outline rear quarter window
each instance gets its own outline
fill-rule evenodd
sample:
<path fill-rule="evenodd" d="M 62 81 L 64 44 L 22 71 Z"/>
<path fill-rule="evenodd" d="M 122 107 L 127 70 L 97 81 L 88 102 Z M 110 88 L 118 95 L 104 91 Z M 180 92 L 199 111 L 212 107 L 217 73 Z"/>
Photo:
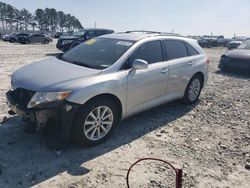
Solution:
<path fill-rule="evenodd" d="M 187 47 L 185 45 L 183 41 L 175 40 L 164 40 L 163 42 L 164 44 L 167 57 L 168 60 L 176 59 L 181 58 L 189 56 L 188 55 Z"/>
<path fill-rule="evenodd" d="M 187 47 L 188 55 L 191 56 L 198 55 L 199 54 L 197 50 L 189 44 L 187 43 L 185 43 L 186 47 Z"/>

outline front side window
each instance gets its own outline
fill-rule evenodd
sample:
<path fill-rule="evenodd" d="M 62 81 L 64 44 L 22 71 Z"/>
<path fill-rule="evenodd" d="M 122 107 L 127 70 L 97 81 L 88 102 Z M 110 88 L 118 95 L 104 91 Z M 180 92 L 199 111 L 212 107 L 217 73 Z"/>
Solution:
<path fill-rule="evenodd" d="M 89 39 L 96 37 L 95 36 L 95 31 L 88 31 L 86 34 L 86 38 Z"/>
<path fill-rule="evenodd" d="M 71 50 L 67 52 L 59 58 L 67 62 L 79 65 L 96 69 L 103 69 L 107 68 L 115 63 L 133 44 L 134 43 L 133 41 L 114 39 L 100 37 L 98 38 L 91 39 L 79 45 Z"/>
<path fill-rule="evenodd" d="M 130 56 L 129 61 L 129 62 L 133 62 L 136 59 L 141 59 L 146 61 L 150 64 L 163 61 L 163 57 L 161 43 L 160 41 L 152 41 L 141 45 L 140 47 L 136 49 L 134 53 Z"/>
<path fill-rule="evenodd" d="M 181 58 L 189 56 L 188 55 L 187 49 L 185 45 L 182 41 L 176 40 L 164 40 L 164 44 L 167 56 L 168 61 L 169 60 Z"/>

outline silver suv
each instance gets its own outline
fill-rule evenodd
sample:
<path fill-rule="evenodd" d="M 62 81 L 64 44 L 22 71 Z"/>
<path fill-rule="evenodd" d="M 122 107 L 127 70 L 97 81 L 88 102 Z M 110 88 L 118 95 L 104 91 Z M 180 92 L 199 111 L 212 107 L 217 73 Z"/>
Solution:
<path fill-rule="evenodd" d="M 6 93 L 10 109 L 9 114 L 18 114 L 35 122 L 38 127 L 43 127 L 52 119 L 60 122 L 63 139 L 68 139 L 72 138 L 86 145 L 95 145 L 104 141 L 108 138 L 115 127 L 119 124 L 120 120 L 137 113 L 170 101 L 181 98 L 188 104 L 192 104 L 196 102 L 208 78 L 208 59 L 206 55 L 195 40 L 182 37 L 168 36 L 161 34 L 153 33 L 149 34 L 143 33 L 122 33 L 102 36 L 89 40 L 73 49 L 59 56 L 24 66 L 13 73 L 11 83 L 11 89 Z"/>

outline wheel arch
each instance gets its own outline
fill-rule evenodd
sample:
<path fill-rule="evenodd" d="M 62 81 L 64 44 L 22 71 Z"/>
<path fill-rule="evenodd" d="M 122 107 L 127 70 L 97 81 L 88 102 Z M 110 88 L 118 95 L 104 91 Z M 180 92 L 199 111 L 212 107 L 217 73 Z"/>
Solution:
<path fill-rule="evenodd" d="M 101 93 L 103 94 L 99 94 L 94 96 L 89 99 L 83 104 L 81 105 L 83 106 L 87 103 L 88 103 L 94 100 L 101 98 L 107 98 L 114 102 L 118 108 L 119 118 L 121 119 L 123 111 L 123 109 L 122 111 L 123 107 L 122 104 L 120 100 L 116 95 L 109 93 Z"/>
<path fill-rule="evenodd" d="M 196 76 L 200 77 L 202 80 L 202 87 L 203 89 L 205 79 L 204 74 L 201 72 L 196 72 L 192 77 L 191 79 Z"/>

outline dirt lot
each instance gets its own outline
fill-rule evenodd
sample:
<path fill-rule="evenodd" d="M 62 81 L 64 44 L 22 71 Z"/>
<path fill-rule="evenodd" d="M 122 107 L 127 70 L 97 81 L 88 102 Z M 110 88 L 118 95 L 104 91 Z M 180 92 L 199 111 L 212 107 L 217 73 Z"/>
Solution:
<path fill-rule="evenodd" d="M 216 68 L 220 56 L 227 50 L 223 48 L 207 49 L 207 53 L 211 61 L 208 86 L 203 90 L 199 104 L 191 106 L 185 106 L 179 101 L 164 105 L 124 120 L 107 142 L 97 147 L 87 148 L 73 144 L 61 153 L 48 149 L 44 144 L 44 139 L 42 133 L 28 134 L 23 131 L 27 125 L 18 116 L 12 117 L 7 114 L 8 110 L 5 103 L 5 94 L 10 84 L 10 76 L 13 71 L 24 65 L 46 58 L 58 52 L 54 43 L 47 45 L 25 45 L 11 44 L 0 41 L 0 120 L 5 119 L 4 123 L 0 124 L 0 187 L 27 187 L 31 186 L 42 187 L 87 187 L 126 187 L 125 175 L 130 165 L 138 159 L 144 157 L 156 157 L 167 160 L 181 166 L 184 172 L 183 187 L 249 187 L 250 173 L 246 166 L 250 159 L 250 77 L 222 73 Z M 172 180 L 168 177 L 169 170 L 159 163 L 143 163 L 131 172 L 131 187 L 171 187 Z"/>

